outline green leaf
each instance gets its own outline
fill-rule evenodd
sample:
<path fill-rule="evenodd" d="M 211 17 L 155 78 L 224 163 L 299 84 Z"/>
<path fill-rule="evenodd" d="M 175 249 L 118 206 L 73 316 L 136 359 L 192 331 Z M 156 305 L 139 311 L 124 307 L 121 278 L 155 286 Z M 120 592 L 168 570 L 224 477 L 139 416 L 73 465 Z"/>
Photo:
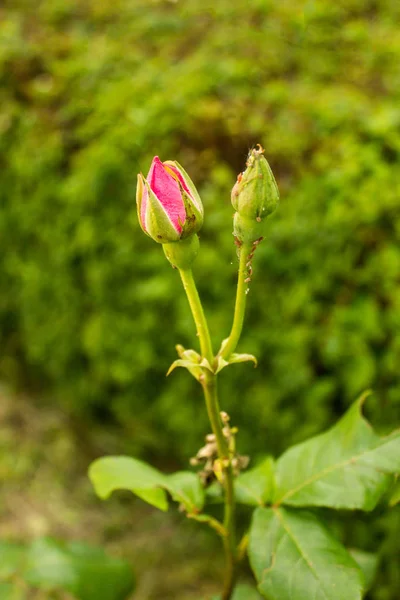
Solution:
<path fill-rule="evenodd" d="M 267 457 L 263 462 L 254 468 L 239 475 L 235 481 L 235 494 L 237 502 L 255 506 L 262 506 L 271 501 L 274 489 L 274 461 L 272 457 Z"/>
<path fill-rule="evenodd" d="M 6 583 L 0 582 L 0 596 L 1 600 L 26 600 L 25 592 L 21 589 L 16 587 L 15 583 Z"/>
<path fill-rule="evenodd" d="M 375 433 L 367 421 L 362 417 L 361 408 L 364 396 L 355 403 L 335 426 L 326 432 L 291 448 L 278 459 L 276 466 L 276 489 L 273 500 L 275 504 L 302 506 L 323 506 L 337 508 L 373 510 L 390 483 L 389 474 L 400 470 L 400 431 L 396 431 L 387 437 L 381 438 Z"/>
<path fill-rule="evenodd" d="M 129 564 L 121 560 L 107 556 L 102 549 L 75 542 L 63 543 L 47 538 L 42 538 L 33 541 L 29 546 L 10 542 L 1 542 L 0 547 L 0 579 L 13 578 L 21 582 L 21 590 L 13 581 L 0 583 L 0 598 L 6 600 L 22 600 L 26 595 L 26 585 L 40 589 L 68 591 L 80 600 L 125 600 L 134 587 L 133 573 Z"/>
<path fill-rule="evenodd" d="M 79 575 L 73 560 L 59 543 L 49 539 L 38 539 L 32 543 L 32 546 L 27 550 L 26 561 L 24 572 L 24 579 L 31 585 L 37 587 L 44 587 L 52 589 L 63 589 L 68 590 L 75 594 L 77 592 L 79 585 L 78 581 Z"/>
<path fill-rule="evenodd" d="M 254 513 L 250 531 L 250 539 L 248 552 L 251 566 L 256 577 L 259 591 L 269 600 L 361 600 L 362 594 L 363 576 L 355 561 L 344 548 L 312 513 L 281 508 L 257 508 Z"/>
<path fill-rule="evenodd" d="M 10 578 L 21 570 L 24 559 L 25 548 L 22 544 L 11 542 L 0 541 L 0 579 L 3 580 Z"/>
<path fill-rule="evenodd" d="M 365 582 L 365 589 L 369 589 L 372 585 L 376 575 L 379 559 L 378 555 L 373 553 L 366 552 L 358 549 L 348 549 L 349 553 L 360 567 L 363 573 Z"/>
<path fill-rule="evenodd" d="M 97 494 L 100 498 L 105 499 L 115 490 L 129 490 L 150 504 L 162 510 L 168 510 L 168 502 L 165 491 L 169 492 L 174 500 L 182 504 L 188 513 L 199 513 L 204 506 L 204 492 L 199 479 L 195 473 L 182 471 L 171 475 L 166 475 L 147 464 L 134 458 L 123 456 L 102 457 L 93 462 L 89 469 L 89 476 Z"/>
<path fill-rule="evenodd" d="M 393 507 L 394 506 L 400 502 L 400 480 L 397 480 L 395 484 L 390 497 L 389 502 L 389 506 Z"/>
<path fill-rule="evenodd" d="M 204 505 L 204 492 L 199 478 L 195 473 L 183 471 L 166 476 L 166 480 L 165 487 L 171 494 L 174 500 L 183 504 L 185 510 L 189 513 L 197 513 L 201 511 Z"/>
<path fill-rule="evenodd" d="M 214 481 L 209 487 L 205 488 L 205 495 L 207 504 L 219 504 L 224 502 L 224 496 L 223 489 L 219 481 Z"/>
<path fill-rule="evenodd" d="M 166 478 L 164 474 L 143 462 L 133 458 L 124 456 L 108 456 L 96 460 L 90 465 L 89 472 L 89 476 L 97 494 L 101 499 L 107 499 L 114 490 L 129 490 L 148 503 L 164 511 L 168 510 L 168 503 L 165 491 L 163 488 L 166 482 Z"/>
<path fill-rule="evenodd" d="M 134 587 L 134 581 L 132 571 L 129 565 L 119 559 L 108 557 L 102 549 L 89 546 L 79 543 L 71 543 L 63 544 L 50 539 L 41 539 L 33 542 L 27 553 L 23 579 L 32 586 L 49 589 L 61 589 L 69 591 L 80 600 L 125 600 Z"/>

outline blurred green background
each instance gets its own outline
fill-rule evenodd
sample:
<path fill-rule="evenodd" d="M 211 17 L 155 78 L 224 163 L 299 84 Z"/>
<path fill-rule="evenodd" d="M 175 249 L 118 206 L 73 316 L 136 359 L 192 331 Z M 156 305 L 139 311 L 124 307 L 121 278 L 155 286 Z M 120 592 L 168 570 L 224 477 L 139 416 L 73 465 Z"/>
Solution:
<path fill-rule="evenodd" d="M 240 450 L 255 457 L 282 449 L 329 426 L 365 388 L 374 389 L 365 411 L 381 432 L 399 423 L 400 404 L 400 3 L 396 0 L 299 1 L 239 0 L 4 0 L 0 12 L 0 376 L 5 387 L 2 393 L 0 534 L 18 538 L 50 533 L 102 542 L 140 563 L 146 583 L 136 599 L 196 599 L 196 589 L 218 577 L 206 566 L 209 539 L 194 526 L 169 516 L 167 542 L 156 542 L 162 518 L 129 497 L 102 504 L 96 500 L 84 476 L 91 458 L 113 452 L 129 452 L 168 470 L 186 466 L 208 430 L 200 389 L 184 370 L 165 378 L 177 342 L 190 347 L 196 344 L 191 316 L 177 275 L 167 263 L 160 248 L 142 233 L 137 223 L 135 201 L 136 172 L 147 172 L 153 155 L 178 160 L 190 174 L 202 196 L 206 214 L 195 272 L 216 345 L 228 334 L 232 318 L 237 264 L 232 235 L 230 190 L 251 146 L 262 143 L 281 190 L 281 206 L 269 221 L 268 236 L 257 252 L 244 334 L 238 349 L 258 355 L 259 368 L 239 364 L 221 374 L 222 406 L 240 426 Z M 370 600 L 397 600 L 400 592 L 399 508 L 388 514 L 382 507 L 369 516 L 345 517 L 344 540 L 371 552 L 379 548 L 383 558 Z M 184 570 L 185 542 L 198 548 Z M 28 505 L 34 508 L 32 521 L 24 522 Z M 156 582 L 160 572 L 169 576 Z"/>

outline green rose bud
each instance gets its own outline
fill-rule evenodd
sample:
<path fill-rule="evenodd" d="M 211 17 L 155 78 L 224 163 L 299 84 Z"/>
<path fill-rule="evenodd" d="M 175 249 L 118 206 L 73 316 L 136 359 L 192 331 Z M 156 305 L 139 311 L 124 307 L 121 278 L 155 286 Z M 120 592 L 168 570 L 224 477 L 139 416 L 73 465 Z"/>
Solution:
<path fill-rule="evenodd" d="M 263 154 L 263 148 L 259 145 L 253 149 L 249 153 L 246 165 L 246 170 L 238 176 L 238 179 L 233 188 L 231 198 L 233 207 L 237 211 L 234 218 L 234 235 L 242 242 L 251 242 L 262 236 L 264 228 L 261 221 L 274 212 L 279 202 L 279 192 L 275 179 L 268 163 Z"/>

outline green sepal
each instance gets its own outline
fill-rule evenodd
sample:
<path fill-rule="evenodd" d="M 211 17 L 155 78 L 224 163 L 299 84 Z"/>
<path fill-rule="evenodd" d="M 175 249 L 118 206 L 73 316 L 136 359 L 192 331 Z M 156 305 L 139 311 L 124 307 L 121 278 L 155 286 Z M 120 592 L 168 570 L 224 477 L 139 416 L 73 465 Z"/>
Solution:
<path fill-rule="evenodd" d="M 253 361 L 256 368 L 257 366 L 257 360 L 255 356 L 251 354 L 245 353 L 232 353 L 226 361 L 222 356 L 218 356 L 217 362 L 217 366 L 215 372 L 215 374 L 219 373 L 223 369 L 231 364 L 240 363 L 249 361 Z"/>
<path fill-rule="evenodd" d="M 146 187 L 148 196 L 147 197 L 145 221 L 146 230 L 142 227 L 146 234 L 150 236 L 154 241 L 164 244 L 178 241 L 182 234 L 175 228 L 163 206 L 143 176 L 139 174 L 138 178 L 138 182 L 141 181 L 141 185 Z M 139 221 L 141 223 L 140 213 L 142 201 L 142 196 L 137 203 L 138 207 Z M 138 184 L 138 197 L 140 192 L 143 193 L 143 187 L 139 188 Z"/>
<path fill-rule="evenodd" d="M 180 367 L 186 368 L 196 380 L 199 380 L 201 374 L 204 369 L 199 365 L 195 365 L 192 361 L 188 360 L 180 359 L 176 359 L 170 366 L 165 376 L 169 376 L 170 374 L 175 368 Z"/>
<path fill-rule="evenodd" d="M 140 172 L 137 176 L 136 199 L 136 205 L 138 220 L 140 226 L 144 232 L 148 235 L 144 228 L 142 223 L 141 208 L 143 200 L 144 186 L 145 178 Z"/>
<path fill-rule="evenodd" d="M 276 210 L 279 202 L 279 191 L 272 171 L 267 161 L 263 155 L 263 151 L 260 146 L 260 149 L 253 148 L 249 153 L 245 171 L 239 176 L 237 181 L 233 188 L 231 197 L 233 207 L 244 217 L 252 219 L 262 220 Z"/>
<path fill-rule="evenodd" d="M 167 372 L 167 377 L 176 367 L 184 367 L 190 372 L 195 379 L 199 381 L 201 375 L 204 371 L 206 369 L 213 372 L 212 368 L 208 360 L 193 350 L 191 349 L 185 349 L 182 345 L 177 345 L 176 349 L 180 358 L 173 362 Z"/>
<path fill-rule="evenodd" d="M 214 372 L 214 371 L 209 362 L 206 358 L 202 358 L 202 360 L 200 364 L 202 367 L 210 371 L 210 372 Z"/>
<path fill-rule="evenodd" d="M 180 239 L 177 241 L 171 241 L 167 243 L 163 243 L 163 249 L 166 257 L 173 267 L 182 270 L 189 270 L 197 256 L 200 245 L 198 235 L 190 235 L 184 239 Z"/>
<path fill-rule="evenodd" d="M 198 232 L 201 228 L 203 224 L 203 210 L 200 211 L 189 195 L 185 191 L 179 181 L 180 192 L 184 203 L 186 215 L 185 223 L 182 226 L 181 240 L 193 234 Z"/>

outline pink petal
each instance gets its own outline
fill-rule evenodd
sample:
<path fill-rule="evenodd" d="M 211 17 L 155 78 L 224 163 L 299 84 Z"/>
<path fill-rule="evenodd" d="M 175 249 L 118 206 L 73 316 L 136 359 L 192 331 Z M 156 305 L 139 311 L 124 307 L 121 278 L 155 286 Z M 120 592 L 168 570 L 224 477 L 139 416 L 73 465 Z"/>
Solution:
<path fill-rule="evenodd" d="M 179 180 L 183 188 L 189 196 L 193 199 L 193 197 L 188 187 L 187 186 L 186 182 L 181 173 L 174 165 L 168 164 L 168 169 L 169 169 L 175 173 Z"/>
<path fill-rule="evenodd" d="M 167 213 L 170 220 L 178 232 L 182 232 L 182 225 L 186 219 L 186 214 L 184 205 L 178 183 L 172 175 L 168 173 L 160 159 L 156 156 L 153 160 L 147 179 L 151 189 L 155 194 Z"/>

